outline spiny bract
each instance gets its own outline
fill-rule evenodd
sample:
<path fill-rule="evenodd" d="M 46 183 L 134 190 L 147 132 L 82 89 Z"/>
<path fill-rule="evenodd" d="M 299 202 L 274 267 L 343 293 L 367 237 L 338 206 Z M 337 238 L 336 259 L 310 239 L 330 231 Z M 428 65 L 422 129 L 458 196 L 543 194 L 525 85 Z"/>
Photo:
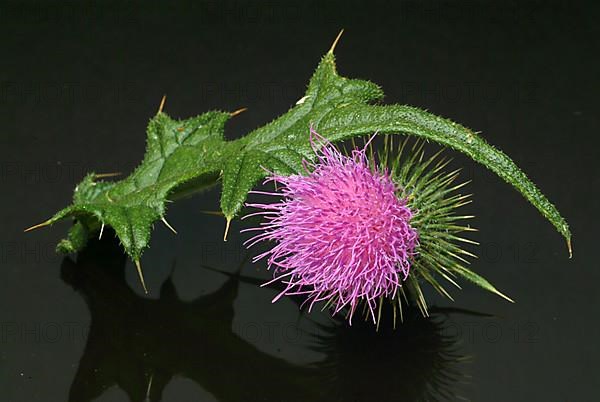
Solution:
<path fill-rule="evenodd" d="M 311 129 L 311 141 L 316 157 L 315 163 L 305 162 L 305 174 L 286 176 L 272 174 L 265 182 L 275 182 L 276 192 L 255 191 L 255 193 L 281 197 L 278 202 L 246 204 L 260 210 L 247 216 L 262 216 L 266 220 L 257 227 L 244 230 L 259 232 L 245 243 L 249 247 L 264 241 L 272 241 L 276 244 L 269 250 L 255 257 L 254 262 L 266 257 L 270 268 L 274 268 L 274 282 L 281 282 L 284 287 L 274 301 L 285 295 L 305 295 L 310 307 L 321 300 L 332 307 L 334 315 L 345 308 L 349 321 L 363 300 L 366 313 L 379 325 L 383 300 L 392 300 L 395 323 L 397 306 L 402 319 L 402 304 L 411 302 L 417 305 L 424 315 L 428 315 L 427 305 L 421 285 L 426 282 L 445 297 L 452 298 L 439 279 L 443 279 L 459 288 L 455 279 L 460 276 L 512 302 L 482 277 L 466 267 L 466 257 L 476 257 L 459 244 L 478 244 L 460 236 L 460 232 L 475 230 L 468 226 L 461 225 L 460 221 L 473 216 L 456 214 L 457 209 L 470 202 L 470 196 L 456 192 L 467 183 L 455 183 L 459 171 L 443 172 L 449 161 L 439 158 L 439 152 L 425 159 L 422 141 L 408 148 L 406 139 L 394 148 L 392 137 L 384 136 L 384 145 L 376 164 L 373 149 L 368 142 L 370 154 L 367 158 L 367 145 L 361 149 L 354 147 L 350 154 L 344 154 Z"/>
<path fill-rule="evenodd" d="M 253 229 L 261 232 L 246 243 L 252 245 L 263 240 L 274 240 L 278 243 L 270 250 L 256 257 L 255 261 L 267 256 L 269 267 L 275 266 L 275 278 L 284 280 L 286 287 L 276 299 L 284 295 L 307 294 L 311 306 L 321 300 L 334 301 L 334 314 L 348 306 L 350 320 L 361 300 L 366 302 L 373 320 L 376 320 L 375 312 L 378 299 L 396 295 L 401 282 L 407 278 L 418 240 L 417 231 L 409 224 L 413 214 L 407 204 L 407 200 L 396 197 L 397 187 L 388 172 L 371 167 L 366 156 L 366 148 L 353 150 L 350 156 L 343 155 L 330 143 L 326 142 L 317 155 L 317 163 L 307 166 L 307 175 L 272 175 L 268 180 L 276 182 L 281 188 L 280 193 L 266 193 L 284 197 L 280 202 L 269 204 L 248 204 L 266 211 L 256 213 L 266 216 L 267 224 Z M 323 138 L 311 130 L 311 142 L 316 151 L 315 141 L 323 142 Z"/>

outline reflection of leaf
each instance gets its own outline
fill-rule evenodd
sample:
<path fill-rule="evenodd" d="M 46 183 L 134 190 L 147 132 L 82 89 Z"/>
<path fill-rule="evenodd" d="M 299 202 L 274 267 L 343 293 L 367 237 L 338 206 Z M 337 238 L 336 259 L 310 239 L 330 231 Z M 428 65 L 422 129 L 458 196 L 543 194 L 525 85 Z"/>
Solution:
<path fill-rule="evenodd" d="M 107 236 L 100 241 L 93 239 L 90 246 L 77 255 L 76 262 L 66 257 L 62 265 L 61 278 L 81 295 L 89 309 L 91 317 L 87 342 L 70 389 L 69 401 L 86 402 L 100 398 L 106 390 L 116 385 L 125 391 L 131 401 L 161 401 L 164 388 L 176 377 L 190 379 L 221 402 L 253 401 L 278 402 L 396 401 L 413 402 L 425 400 L 454 401 L 456 382 L 464 380 L 460 363 L 465 358 L 460 354 L 455 333 L 444 333 L 444 315 L 423 319 L 416 309 L 406 309 L 402 331 L 395 331 L 383 324 L 378 333 L 368 322 L 358 322 L 350 329 L 342 319 L 318 325 L 303 312 L 301 326 L 293 323 L 298 321 L 296 311 L 291 317 L 271 316 L 272 312 L 259 302 L 249 305 L 264 315 L 269 332 L 263 335 L 276 342 L 280 336 L 294 353 L 323 353 L 323 359 L 307 365 L 298 365 L 261 351 L 253 342 L 234 331 L 234 306 L 240 283 L 256 284 L 256 279 L 224 272 L 228 278 L 218 290 L 190 301 L 181 300 L 170 277 L 160 288 L 160 298 L 153 300 L 139 296 L 128 287 L 124 277 L 126 258 L 113 238 Z M 250 286 L 247 291 L 256 292 L 251 298 L 256 301 L 266 294 L 256 286 Z M 251 320 L 252 329 L 258 324 Z M 262 302 L 269 304 L 266 296 Z"/>
<path fill-rule="evenodd" d="M 108 236 L 100 241 L 94 239 L 86 249 L 77 255 L 76 263 L 66 257 L 61 270 L 62 279 L 80 293 L 90 310 L 91 320 L 87 342 L 71 387 L 69 401 L 82 402 L 95 400 L 113 385 L 117 385 L 127 393 L 131 401 L 160 401 L 164 389 L 175 376 L 189 378 L 223 402 L 233 402 L 245 400 L 278 401 L 300 401 L 315 400 L 319 392 L 319 379 L 313 370 L 262 352 L 254 345 L 233 330 L 234 309 L 233 304 L 238 294 L 238 275 L 233 275 L 216 291 L 189 301 L 181 300 L 170 277 L 160 288 L 160 298 L 156 300 L 140 297 L 128 287 L 124 277 L 125 257 L 114 240 Z M 287 398 L 288 391 L 293 389 L 295 394 Z"/>
<path fill-rule="evenodd" d="M 186 183 L 188 190 L 194 190 L 197 186 L 213 182 L 222 171 L 222 186 L 221 209 L 229 222 L 241 209 L 250 189 L 270 171 L 285 174 L 302 172 L 302 160 L 314 158 L 309 142 L 308 131 L 311 124 L 324 137 L 334 142 L 375 132 L 406 134 L 431 140 L 461 152 L 487 167 L 513 186 L 545 216 L 569 242 L 570 232 L 567 224 L 556 209 L 514 163 L 504 154 L 485 142 L 472 131 L 458 124 L 412 107 L 399 105 L 377 106 L 370 104 L 383 98 L 382 90 L 371 82 L 341 77 L 337 72 L 332 48 L 322 59 L 310 81 L 305 95 L 289 111 L 272 122 L 235 141 L 223 141 L 223 125 L 230 115 L 226 113 L 212 112 L 186 120 L 176 122 L 160 111 L 150 122 L 146 155 L 143 162 L 130 177 L 115 183 L 96 181 L 98 176 L 88 175 L 75 191 L 74 203 L 43 224 L 50 224 L 70 215 L 79 219 L 66 240 L 59 245 L 61 250 L 71 252 L 81 249 L 90 235 L 106 224 L 113 227 L 128 254 L 137 261 L 149 241 L 152 224 L 165 215 L 165 200 Z"/>

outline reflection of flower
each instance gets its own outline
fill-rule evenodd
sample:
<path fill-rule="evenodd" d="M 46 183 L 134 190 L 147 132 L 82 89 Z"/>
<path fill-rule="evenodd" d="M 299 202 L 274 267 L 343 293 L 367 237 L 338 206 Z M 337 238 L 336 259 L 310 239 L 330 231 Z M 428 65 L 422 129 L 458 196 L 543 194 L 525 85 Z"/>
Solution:
<path fill-rule="evenodd" d="M 176 386 L 178 379 L 200 386 L 220 401 L 242 401 L 253 395 L 263 402 L 404 401 L 459 401 L 468 367 L 457 343 L 458 339 L 446 324 L 449 317 L 443 309 L 433 310 L 430 318 L 421 318 L 415 308 L 405 308 L 402 331 L 394 331 L 390 325 L 382 325 L 376 333 L 370 324 L 359 319 L 350 330 L 340 317 L 332 320 L 314 320 L 302 314 L 299 321 L 282 318 L 276 310 L 250 306 L 255 313 L 263 312 L 266 327 L 251 320 L 254 329 L 266 328 L 273 342 L 283 342 L 277 356 L 267 353 L 255 342 L 234 330 L 234 302 L 238 299 L 241 284 L 256 285 L 261 280 L 238 274 L 246 265 L 221 272 L 228 277 L 215 291 L 188 301 L 181 301 L 171 275 L 161 286 L 159 299 L 144 298 L 133 292 L 125 279 L 126 257 L 114 236 L 104 236 L 100 241 L 95 239 L 73 260 L 66 257 L 61 266 L 61 278 L 82 296 L 91 314 L 88 336 L 69 394 L 70 402 L 86 402 L 109 399 L 107 390 L 119 387 L 128 395 L 128 400 L 155 402 L 168 399 L 164 393 Z M 291 354 L 322 354 L 323 360 L 304 365 L 283 359 Z M 198 272 L 207 281 L 221 270 L 205 267 Z M 383 381 L 374 388 L 372 382 L 387 376 L 393 366 L 394 381 Z M 262 299 L 263 293 L 252 286 L 250 299 Z M 215 367 L 227 367 L 227 373 L 215 375 Z M 392 307 L 386 303 L 381 307 L 388 315 Z M 235 319 L 246 320 L 243 313 Z"/>
<path fill-rule="evenodd" d="M 279 202 L 267 204 L 248 204 L 264 211 L 255 213 L 264 216 L 267 222 L 252 230 L 261 232 L 246 242 L 250 246 L 264 240 L 273 240 L 278 243 L 270 250 L 256 257 L 255 261 L 268 256 L 268 267 L 275 267 L 274 280 L 281 280 L 287 287 L 277 296 L 306 294 L 311 307 L 317 300 L 330 302 L 336 313 L 348 306 L 350 320 L 361 300 L 366 301 L 372 320 L 376 321 L 376 307 L 381 298 L 392 298 L 396 296 L 402 281 L 407 279 L 418 241 L 417 231 L 409 224 L 414 213 L 407 205 L 407 200 L 398 196 L 398 189 L 387 170 L 378 168 L 368 161 L 365 150 L 354 149 L 350 156 L 343 155 L 332 144 L 326 143 L 318 153 L 316 163 L 307 167 L 307 174 L 286 176 L 274 174 L 266 181 L 274 181 L 280 188 L 279 192 L 266 194 L 283 196 Z M 324 140 L 316 133 L 311 131 L 311 142 Z"/>
<path fill-rule="evenodd" d="M 320 377 L 325 400 L 334 401 L 420 402 L 427 401 L 467 401 L 462 395 L 469 389 L 470 379 L 469 374 L 472 357 L 465 355 L 460 346 L 457 334 L 451 327 L 451 320 L 457 317 L 452 309 L 432 308 L 430 317 L 422 317 L 419 309 L 412 306 L 404 309 L 401 331 L 394 329 L 392 325 L 380 325 L 375 332 L 369 322 L 358 320 L 350 329 L 337 319 L 333 319 L 334 326 L 328 323 L 319 326 L 315 344 L 327 357 L 319 365 L 324 369 Z M 385 302 L 382 306 L 382 316 L 393 314 L 393 307 Z M 385 378 L 392 373 L 399 373 L 390 381 L 382 381 L 373 386 L 378 379 Z M 487 316 L 486 314 L 465 312 L 467 316 L 473 314 Z"/>

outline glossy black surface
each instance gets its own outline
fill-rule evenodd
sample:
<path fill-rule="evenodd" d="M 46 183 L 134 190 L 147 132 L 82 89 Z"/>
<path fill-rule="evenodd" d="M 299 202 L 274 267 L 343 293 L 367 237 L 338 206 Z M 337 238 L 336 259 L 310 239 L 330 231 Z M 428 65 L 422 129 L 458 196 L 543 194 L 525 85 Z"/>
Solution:
<path fill-rule="evenodd" d="M 253 2 L 237 1 L 177 5 L 2 3 L 0 7 L 0 182 L 2 187 L 0 245 L 0 389 L 2 401 L 173 401 L 413 401 L 422 399 L 492 401 L 597 401 L 600 364 L 598 310 L 600 273 L 595 255 L 599 175 L 598 166 L 599 6 L 585 3 L 509 2 L 423 3 Z M 479 257 L 472 266 L 515 300 L 514 305 L 465 283 L 452 304 L 430 295 L 436 314 L 426 320 L 407 310 L 404 324 L 392 331 L 388 319 L 377 334 L 369 323 L 348 327 L 318 311 L 300 313 L 295 299 L 270 304 L 277 290 L 257 287 L 269 276 L 263 264 L 249 264 L 236 221 L 227 244 L 222 242 L 223 219 L 200 211 L 218 209 L 218 188 L 174 204 L 169 210 L 169 221 L 178 231 L 177 237 L 159 223 L 142 262 L 151 294 L 143 296 L 132 264 L 122 255 L 109 232 L 78 256 L 55 256 L 54 245 L 67 230 L 68 223 L 23 235 L 23 228 L 42 221 L 69 202 L 73 188 L 86 172 L 131 172 L 143 155 L 145 126 L 164 93 L 168 96 L 165 111 L 175 117 L 187 117 L 211 109 L 250 109 L 230 122 L 225 136 L 233 139 L 283 113 L 301 97 L 308 78 L 341 27 L 347 29 L 336 51 L 340 74 L 369 79 L 383 86 L 387 101 L 416 105 L 470 126 L 513 158 L 556 205 L 573 228 L 574 258 L 569 260 L 563 239 L 520 195 L 483 168 L 456 154 L 453 166 L 462 166 L 475 202 L 467 210 L 475 215 Z"/>

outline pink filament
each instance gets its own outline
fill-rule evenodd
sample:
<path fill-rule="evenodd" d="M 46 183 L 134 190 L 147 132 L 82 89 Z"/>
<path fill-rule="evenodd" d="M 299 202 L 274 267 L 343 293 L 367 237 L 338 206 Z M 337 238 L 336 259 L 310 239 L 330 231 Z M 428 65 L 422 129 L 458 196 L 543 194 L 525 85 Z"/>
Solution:
<path fill-rule="evenodd" d="M 266 180 L 275 182 L 279 191 L 268 195 L 281 195 L 282 201 L 270 204 L 246 204 L 261 210 L 265 221 L 259 227 L 245 230 L 260 232 L 246 242 L 248 247 L 262 241 L 270 240 L 276 243 L 272 249 L 254 258 L 254 262 L 267 257 L 269 269 L 274 266 L 274 281 L 279 280 L 287 286 L 273 301 L 284 295 L 306 294 L 311 307 L 317 301 L 332 300 L 335 314 L 348 305 L 350 321 L 360 301 L 365 300 L 374 321 L 377 303 L 380 296 L 394 298 L 403 280 L 407 278 L 418 241 L 418 234 L 410 224 L 412 213 L 405 200 L 396 197 L 397 188 L 387 171 L 382 172 L 370 166 L 366 156 L 366 148 L 353 150 L 350 156 L 343 155 L 331 144 L 326 142 L 320 151 L 316 151 L 315 139 L 324 140 L 311 129 L 311 143 L 318 157 L 317 162 L 307 166 L 308 175 L 283 176 L 274 174 Z"/>

